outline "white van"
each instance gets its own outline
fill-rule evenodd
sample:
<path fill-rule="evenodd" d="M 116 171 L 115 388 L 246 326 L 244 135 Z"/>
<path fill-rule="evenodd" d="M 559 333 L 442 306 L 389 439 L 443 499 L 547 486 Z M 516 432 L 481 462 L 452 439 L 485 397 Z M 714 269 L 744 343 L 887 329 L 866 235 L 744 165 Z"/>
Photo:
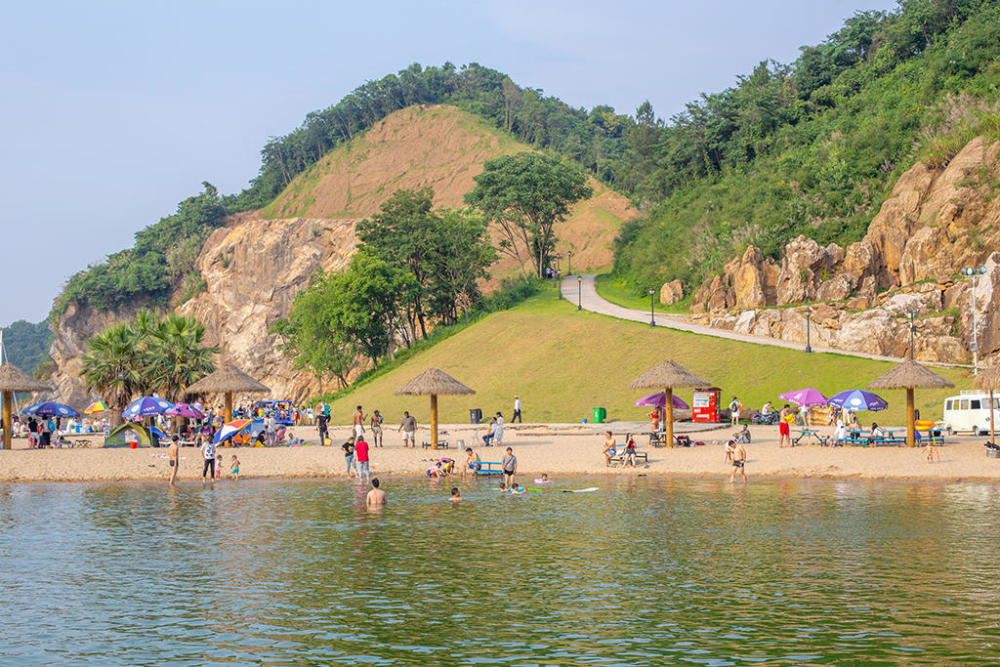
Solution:
<path fill-rule="evenodd" d="M 978 390 L 961 391 L 959 396 L 950 397 L 945 400 L 943 414 L 943 426 L 948 433 L 961 432 L 970 432 L 974 435 L 988 434 L 990 429 L 989 394 Z M 994 393 L 994 417 L 996 431 L 1000 431 L 1000 394 Z"/>

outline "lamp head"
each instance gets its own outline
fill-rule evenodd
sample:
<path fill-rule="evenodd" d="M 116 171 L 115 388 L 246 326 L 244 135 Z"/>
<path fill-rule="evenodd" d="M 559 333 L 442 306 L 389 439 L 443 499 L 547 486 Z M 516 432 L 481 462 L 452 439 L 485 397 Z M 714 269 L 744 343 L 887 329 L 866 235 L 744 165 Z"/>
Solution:
<path fill-rule="evenodd" d="M 578 282 L 582 282 L 582 276 L 580 275 L 578 275 L 577 280 L 578 278 Z"/>

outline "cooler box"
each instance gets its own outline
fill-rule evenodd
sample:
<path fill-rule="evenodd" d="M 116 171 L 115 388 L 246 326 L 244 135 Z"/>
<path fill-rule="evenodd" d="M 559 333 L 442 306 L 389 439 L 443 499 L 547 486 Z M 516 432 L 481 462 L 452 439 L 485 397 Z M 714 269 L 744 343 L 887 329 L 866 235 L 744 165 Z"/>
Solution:
<path fill-rule="evenodd" d="M 593 423 L 603 423 L 607 420 L 607 415 L 606 408 L 602 407 L 593 407 Z"/>

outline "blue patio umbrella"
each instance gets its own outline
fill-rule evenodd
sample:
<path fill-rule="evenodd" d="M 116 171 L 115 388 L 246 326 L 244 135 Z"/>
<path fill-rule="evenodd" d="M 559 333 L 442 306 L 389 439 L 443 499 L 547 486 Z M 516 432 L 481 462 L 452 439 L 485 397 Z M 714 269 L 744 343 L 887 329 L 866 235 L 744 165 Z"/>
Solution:
<path fill-rule="evenodd" d="M 27 407 L 22 412 L 23 414 L 39 416 L 70 417 L 80 417 L 79 412 L 69 406 L 53 401 L 44 401 Z"/>
<path fill-rule="evenodd" d="M 144 396 L 132 402 L 122 413 L 125 419 L 131 419 L 162 414 L 174 406 L 164 399 L 150 396 Z"/>
<path fill-rule="evenodd" d="M 884 399 L 873 393 L 858 389 L 852 389 L 843 391 L 833 396 L 829 399 L 828 404 L 848 410 L 857 411 L 879 411 L 887 408 L 888 404 Z"/>

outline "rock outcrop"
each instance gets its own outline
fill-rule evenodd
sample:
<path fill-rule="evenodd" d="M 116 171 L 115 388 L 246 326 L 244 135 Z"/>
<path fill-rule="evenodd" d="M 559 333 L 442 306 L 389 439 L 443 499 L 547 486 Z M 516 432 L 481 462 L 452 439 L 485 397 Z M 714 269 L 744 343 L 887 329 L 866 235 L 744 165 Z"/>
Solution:
<path fill-rule="evenodd" d="M 960 316 L 949 322 L 946 316 L 921 320 L 927 334 L 921 359 L 946 361 L 968 358 L 971 336 L 973 299 L 970 280 L 952 281 L 962 267 L 986 265 L 987 273 L 979 279 L 976 295 L 976 325 L 980 351 L 984 354 L 1000 353 L 1000 294 L 994 249 L 1000 247 L 1000 197 L 996 196 L 1000 177 L 1000 143 L 979 136 L 968 143 L 942 170 L 918 163 L 899 179 L 862 240 L 843 248 L 834 243 L 825 247 L 802 235 L 786 244 L 779 264 L 751 246 L 695 291 L 691 312 L 709 314 L 698 318 L 730 329 L 738 322 L 752 322 L 753 332 L 797 341 L 797 310 L 782 310 L 776 315 L 721 314 L 725 311 L 821 302 L 835 303 L 843 315 L 816 334 L 829 337 L 830 345 L 844 349 L 892 354 L 899 350 L 897 326 L 875 311 L 890 308 L 889 319 L 900 316 L 900 308 L 920 310 L 922 315 L 959 308 Z M 892 303 L 888 304 L 882 294 L 893 289 Z M 912 295 L 895 293 L 901 288 Z"/>

